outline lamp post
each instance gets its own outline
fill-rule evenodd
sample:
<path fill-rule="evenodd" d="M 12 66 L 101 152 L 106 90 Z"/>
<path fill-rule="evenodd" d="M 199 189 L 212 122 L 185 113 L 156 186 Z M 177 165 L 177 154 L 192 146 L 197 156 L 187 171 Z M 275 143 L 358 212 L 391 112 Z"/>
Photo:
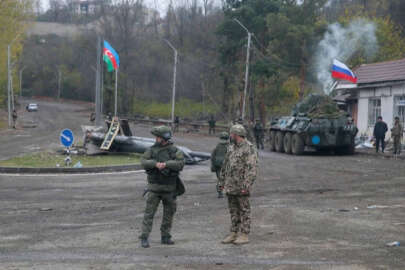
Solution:
<path fill-rule="evenodd" d="M 7 48 L 7 66 L 8 74 L 7 72 L 8 84 L 8 125 L 10 129 L 12 126 L 12 121 L 11 114 L 12 106 L 14 107 L 14 103 L 13 105 L 11 105 L 12 99 L 12 95 L 11 90 L 12 92 L 11 86 L 12 88 L 11 69 L 11 46 L 19 36 L 18 34 L 8 45 Z"/>
<path fill-rule="evenodd" d="M 171 48 L 174 52 L 174 65 L 173 80 L 172 101 L 171 120 L 172 131 L 174 128 L 174 119 L 175 103 L 176 85 L 176 79 L 177 63 L 178 53 L 176 49 L 168 40 L 164 39 L 164 40 Z"/>
<path fill-rule="evenodd" d="M 61 91 L 61 84 L 62 74 L 61 70 L 59 66 L 57 66 L 58 76 L 58 101 L 60 101 Z"/>
<path fill-rule="evenodd" d="M 249 71 L 249 62 L 250 54 L 251 36 L 252 35 L 249 31 L 238 19 L 234 18 L 234 22 L 235 21 L 247 32 L 248 36 L 247 54 L 246 58 L 245 77 L 244 94 L 243 99 L 242 114 L 242 118 L 244 121 L 245 117 L 246 100 L 247 92 L 248 81 Z"/>

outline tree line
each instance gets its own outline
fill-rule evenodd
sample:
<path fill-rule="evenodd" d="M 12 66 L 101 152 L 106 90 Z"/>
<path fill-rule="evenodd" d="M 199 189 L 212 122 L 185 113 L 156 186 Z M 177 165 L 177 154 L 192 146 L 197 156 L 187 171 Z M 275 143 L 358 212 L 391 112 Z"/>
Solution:
<path fill-rule="evenodd" d="M 179 60 L 177 68 L 177 97 L 182 106 L 188 106 L 201 110 L 177 110 L 182 117 L 207 117 L 212 114 L 227 120 L 239 117 L 243 98 L 247 37 L 247 33 L 235 20 L 240 21 L 252 34 L 249 69 L 247 114 L 251 119 L 259 117 L 264 120 L 270 116 L 288 113 L 293 105 L 309 92 L 323 91 L 317 77 L 314 57 L 317 52 L 319 43 L 328 31 L 331 24 L 338 23 L 344 28 L 354 20 L 361 18 L 376 25 L 377 52 L 370 56 L 362 48 L 353 47 L 353 55 L 346 61 L 349 66 L 354 67 L 363 63 L 403 58 L 404 34 L 402 28 L 405 23 L 401 11 L 404 5 L 401 0 L 343 0 L 339 1 L 323 0 L 223 0 L 219 7 L 211 0 L 186 0 L 170 2 L 163 15 L 148 7 L 142 1 L 130 0 L 100 1 L 94 13 L 81 15 L 72 9 L 72 0 L 52 0 L 48 12 L 33 16 L 40 21 L 66 23 L 78 25 L 81 30 L 75 37 L 45 36 L 31 36 L 24 40 L 20 67 L 25 66 L 23 86 L 27 94 L 57 96 L 59 74 L 61 74 L 61 97 L 93 101 L 95 85 L 96 47 L 97 34 L 107 40 L 120 53 L 121 63 L 119 75 L 119 113 L 123 115 L 144 114 L 149 104 L 165 104 L 155 115 L 168 116 L 172 85 L 173 52 L 164 40 L 169 40 L 179 52 Z M 114 75 L 104 70 L 103 96 L 104 112 L 111 111 L 113 106 Z"/>

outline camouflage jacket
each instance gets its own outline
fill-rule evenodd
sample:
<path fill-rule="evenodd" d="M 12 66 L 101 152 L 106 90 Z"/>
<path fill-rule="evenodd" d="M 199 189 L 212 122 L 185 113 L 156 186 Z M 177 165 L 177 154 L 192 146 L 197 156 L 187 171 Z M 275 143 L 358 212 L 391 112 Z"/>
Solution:
<path fill-rule="evenodd" d="M 403 129 L 402 124 L 398 123 L 399 124 L 394 124 L 393 128 L 391 129 L 391 133 L 393 137 L 396 136 L 402 137 L 403 135 Z"/>
<path fill-rule="evenodd" d="M 247 191 L 247 194 L 250 194 L 251 188 L 257 176 L 258 164 L 258 160 L 257 151 L 254 145 L 248 141 L 245 140 L 238 144 L 230 144 L 220 173 L 219 186 L 223 186 L 225 192 L 230 195 L 243 195 L 241 191 L 243 190 Z"/>
<path fill-rule="evenodd" d="M 220 141 L 212 152 L 211 155 L 211 171 L 214 172 L 221 169 L 227 150 L 229 143 L 229 141 L 227 140 L 220 140 Z"/>
<path fill-rule="evenodd" d="M 148 182 L 148 190 L 155 192 L 174 192 L 176 188 L 176 180 L 180 172 L 183 168 L 184 164 L 184 157 L 182 152 L 170 142 L 168 145 L 162 146 L 159 144 L 155 144 L 145 151 L 141 159 L 141 164 L 145 170 L 148 176 L 147 178 Z M 155 165 L 159 162 L 166 162 L 166 168 L 162 170 L 157 169 Z"/>

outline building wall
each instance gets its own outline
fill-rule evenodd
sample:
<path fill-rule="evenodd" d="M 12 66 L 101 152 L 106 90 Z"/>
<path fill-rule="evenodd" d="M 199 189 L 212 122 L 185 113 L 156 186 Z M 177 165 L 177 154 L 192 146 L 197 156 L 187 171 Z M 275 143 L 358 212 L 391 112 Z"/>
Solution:
<path fill-rule="evenodd" d="M 390 130 L 393 125 L 393 121 L 396 113 L 394 111 L 394 98 L 397 96 L 405 96 L 405 84 L 388 87 L 381 87 L 373 89 L 359 89 L 358 112 L 358 121 L 357 125 L 359 129 L 359 136 L 364 133 L 368 135 L 368 136 L 372 136 L 373 132 L 373 126 L 369 126 L 369 100 L 373 98 L 381 98 L 381 115 L 388 126 L 389 130 L 386 135 L 388 139 L 390 136 Z"/>

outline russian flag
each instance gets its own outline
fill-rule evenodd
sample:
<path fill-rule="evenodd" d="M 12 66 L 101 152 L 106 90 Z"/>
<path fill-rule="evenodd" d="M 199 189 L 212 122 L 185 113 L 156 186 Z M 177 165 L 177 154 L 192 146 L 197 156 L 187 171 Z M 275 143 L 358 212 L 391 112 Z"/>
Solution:
<path fill-rule="evenodd" d="M 337 79 L 341 79 L 349 81 L 353 83 L 357 83 L 357 78 L 353 72 L 343 63 L 335 59 L 333 60 L 332 73 L 332 77 Z"/>

